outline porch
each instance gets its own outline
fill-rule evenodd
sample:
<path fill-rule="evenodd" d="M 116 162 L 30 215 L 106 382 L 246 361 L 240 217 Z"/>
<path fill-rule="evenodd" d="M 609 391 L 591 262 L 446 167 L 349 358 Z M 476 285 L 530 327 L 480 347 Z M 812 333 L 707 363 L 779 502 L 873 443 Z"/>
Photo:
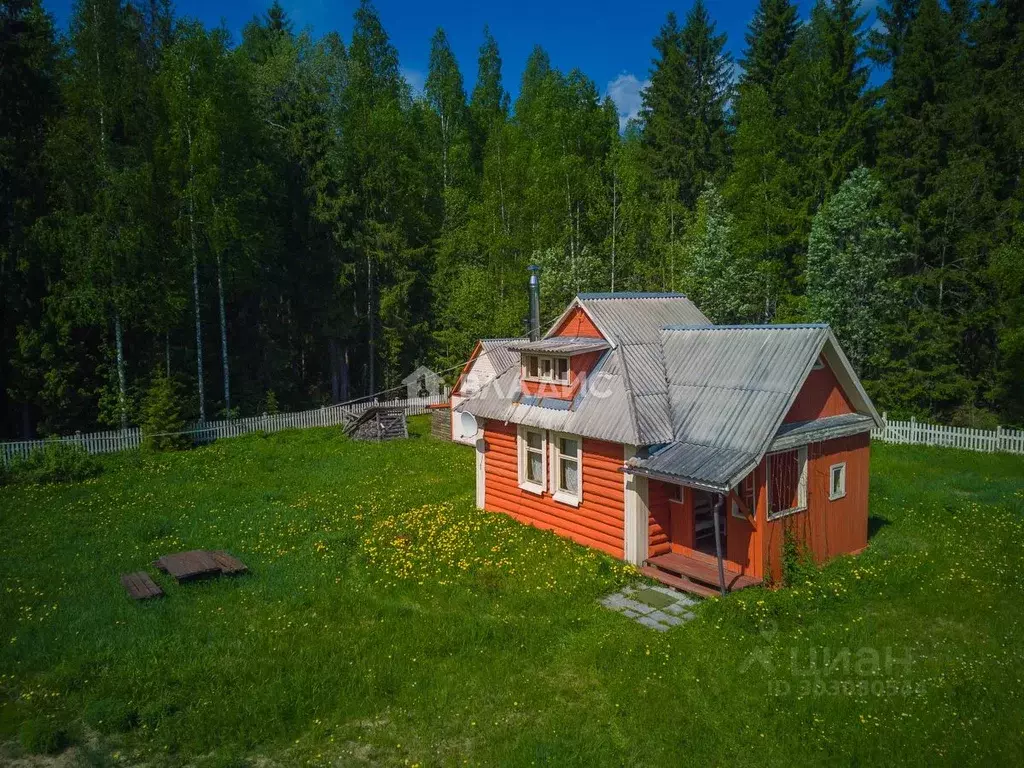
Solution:
<path fill-rule="evenodd" d="M 644 566 L 640 569 L 645 575 L 677 590 L 704 597 L 720 596 L 719 574 L 716 560 L 701 553 L 684 554 L 673 551 L 647 558 Z M 725 568 L 725 585 L 727 593 L 761 584 L 763 580 L 735 572 Z"/>

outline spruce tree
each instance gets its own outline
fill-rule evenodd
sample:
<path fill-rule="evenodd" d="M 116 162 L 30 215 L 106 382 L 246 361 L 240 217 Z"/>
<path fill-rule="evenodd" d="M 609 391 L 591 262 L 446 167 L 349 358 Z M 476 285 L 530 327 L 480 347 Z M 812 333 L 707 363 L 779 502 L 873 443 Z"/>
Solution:
<path fill-rule="evenodd" d="M 787 58 L 799 27 L 797 6 L 789 0 L 759 0 L 759 4 L 745 34 L 746 49 L 743 53 L 741 64 L 743 70 L 740 80 L 741 85 L 757 85 L 763 88 L 773 101 L 777 95 L 778 85 L 787 64 Z"/>
<path fill-rule="evenodd" d="M 698 0 L 687 14 L 685 26 L 679 29 L 674 15 L 670 13 L 654 45 L 658 54 L 651 76 L 651 85 L 644 94 L 644 137 L 651 151 L 653 166 L 658 179 L 678 184 L 680 202 L 691 207 L 706 183 L 722 175 L 727 155 L 726 105 L 731 95 L 732 64 L 730 55 L 725 51 L 726 34 L 715 35 L 715 27 L 702 0 Z"/>

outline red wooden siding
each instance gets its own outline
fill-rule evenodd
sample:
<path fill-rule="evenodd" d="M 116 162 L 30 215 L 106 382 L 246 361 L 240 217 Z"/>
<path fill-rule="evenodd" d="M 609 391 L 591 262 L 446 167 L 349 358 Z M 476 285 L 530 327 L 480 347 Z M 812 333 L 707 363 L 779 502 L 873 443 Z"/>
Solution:
<path fill-rule="evenodd" d="M 727 497 L 724 509 L 726 516 L 726 559 L 733 569 L 743 574 L 757 578 L 762 578 L 762 565 L 760 531 L 762 518 L 758 512 L 760 497 L 765 495 L 758 490 L 763 486 L 763 474 L 754 469 L 752 480 L 742 482 L 737 489 L 744 502 L 750 504 L 749 493 L 744 493 L 744 488 L 749 489 L 749 482 L 753 482 L 753 506 L 749 510 L 755 517 L 754 523 L 745 517 L 741 518 L 732 515 L 732 499 Z"/>
<path fill-rule="evenodd" d="M 784 419 L 784 423 L 799 422 L 855 412 L 830 367 L 826 364 L 823 368 L 811 371 L 804 383 L 795 401 Z"/>
<path fill-rule="evenodd" d="M 624 555 L 624 478 L 620 470 L 623 463 L 623 445 L 588 439 L 582 441 L 581 503 L 578 507 L 556 502 L 548 492 L 538 496 L 518 488 L 517 426 L 489 420 L 485 423 L 485 508 L 490 511 L 503 512 L 522 522 L 553 531 L 584 545 L 594 547 L 621 559 Z"/>
<path fill-rule="evenodd" d="M 767 520 L 768 500 L 766 490 L 767 456 L 754 471 L 754 525 L 748 519 L 732 516 L 732 502 L 727 500 L 724 510 L 726 518 L 725 565 L 727 570 L 758 578 L 781 579 L 782 540 L 786 529 L 791 529 L 819 564 L 838 555 L 858 552 L 867 545 L 868 503 L 869 435 L 864 434 L 815 444 L 807 446 L 808 459 L 807 509 L 772 521 Z M 671 501 L 671 485 L 651 480 L 649 484 L 650 519 L 648 556 L 652 557 L 672 551 L 700 558 L 704 554 L 692 551 L 692 503 L 694 490 L 686 487 L 682 504 Z M 846 497 L 829 500 L 831 465 L 846 462 Z"/>
<path fill-rule="evenodd" d="M 764 524 L 763 546 L 766 569 L 775 580 L 781 578 L 782 548 L 785 530 L 790 529 L 820 564 L 840 554 L 859 552 L 867 545 L 870 442 L 869 434 L 858 435 L 808 445 L 808 480 L 807 487 L 808 507 L 806 511 L 792 514 Z M 846 462 L 846 496 L 840 499 L 830 500 L 830 466 Z"/>
<path fill-rule="evenodd" d="M 598 338 L 604 338 L 587 314 L 579 307 L 576 307 L 565 319 L 559 327 L 551 335 L 556 336 Z"/>

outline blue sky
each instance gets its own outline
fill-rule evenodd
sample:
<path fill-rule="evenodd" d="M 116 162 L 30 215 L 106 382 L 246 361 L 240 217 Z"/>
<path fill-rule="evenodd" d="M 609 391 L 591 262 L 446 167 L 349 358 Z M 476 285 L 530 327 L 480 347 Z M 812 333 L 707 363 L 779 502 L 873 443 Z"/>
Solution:
<path fill-rule="evenodd" d="M 375 4 L 390 37 L 399 54 L 404 73 L 414 88 L 421 89 L 428 63 L 430 37 L 439 25 L 445 28 L 469 89 L 475 79 L 477 54 L 484 24 L 489 24 L 501 51 L 506 88 L 515 96 L 525 62 L 535 43 L 547 49 L 555 66 L 565 71 L 578 67 L 593 79 L 602 94 L 611 94 L 624 118 L 639 107 L 639 92 L 648 77 L 653 50 L 651 43 L 669 10 L 674 10 L 682 21 L 693 0 L 674 2 L 610 2 L 579 0 L 546 1 L 526 0 L 494 4 L 485 1 L 449 0 L 445 2 L 415 2 L 411 0 L 376 0 Z M 309 26 L 316 36 L 336 29 L 347 43 L 351 33 L 352 13 L 358 3 L 351 0 L 281 0 L 298 30 Z M 243 25 L 270 5 L 270 0 L 224 0 L 210 3 L 199 0 L 176 0 L 177 15 L 195 17 L 213 27 L 222 21 L 237 38 Z M 728 35 L 728 48 L 738 60 L 744 45 L 743 34 L 757 4 L 757 0 L 705 0 L 719 29 Z M 65 29 L 73 0 L 44 0 L 44 5 L 54 14 L 61 29 Z M 876 21 L 873 8 L 877 0 L 861 0 L 869 14 L 868 25 Z M 814 0 L 798 0 L 802 16 L 806 16 Z"/>

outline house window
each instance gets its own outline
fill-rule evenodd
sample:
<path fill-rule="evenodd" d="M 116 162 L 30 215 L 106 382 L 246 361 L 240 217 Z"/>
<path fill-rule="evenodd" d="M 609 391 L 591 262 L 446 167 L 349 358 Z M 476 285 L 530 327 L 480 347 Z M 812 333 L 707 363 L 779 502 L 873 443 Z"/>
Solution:
<path fill-rule="evenodd" d="M 546 484 L 545 464 L 546 440 L 544 431 L 519 426 L 519 487 L 532 493 L 542 494 Z"/>
<path fill-rule="evenodd" d="M 560 357 L 554 360 L 555 364 L 554 379 L 559 382 L 566 383 L 568 382 L 569 374 L 569 363 L 568 358 Z"/>
<path fill-rule="evenodd" d="M 825 365 L 823 359 L 819 356 L 814 363 L 811 369 L 815 371 L 824 369 Z"/>
<path fill-rule="evenodd" d="M 836 500 L 845 497 L 846 493 L 846 463 L 844 462 L 830 466 L 830 500 Z"/>
<path fill-rule="evenodd" d="M 669 496 L 670 500 L 682 503 L 684 500 L 684 493 L 682 485 L 669 485 Z"/>
<path fill-rule="evenodd" d="M 788 451 L 770 454 L 768 458 L 768 518 L 772 519 L 805 510 L 807 506 L 807 446 Z"/>
<path fill-rule="evenodd" d="M 746 506 L 752 516 L 756 514 L 754 476 L 753 471 L 744 478 L 736 489 L 736 493 Z M 747 516 L 734 500 L 731 505 L 731 516 L 746 520 Z"/>
<path fill-rule="evenodd" d="M 524 365 L 526 378 L 530 380 L 567 384 L 569 380 L 569 358 L 534 355 L 526 355 Z"/>
<path fill-rule="evenodd" d="M 567 435 L 555 435 L 554 442 L 553 460 L 554 498 L 557 501 L 578 506 L 581 498 L 581 470 L 582 456 L 581 441 L 579 437 Z"/>

